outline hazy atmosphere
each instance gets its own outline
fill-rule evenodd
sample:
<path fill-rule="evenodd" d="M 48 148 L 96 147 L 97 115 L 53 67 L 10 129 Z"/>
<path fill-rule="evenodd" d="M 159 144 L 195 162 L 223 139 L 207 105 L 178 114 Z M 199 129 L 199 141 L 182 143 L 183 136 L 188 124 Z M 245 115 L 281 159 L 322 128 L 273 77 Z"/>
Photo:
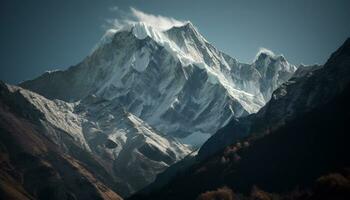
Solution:
<path fill-rule="evenodd" d="M 0 37 L 0 58 L 2 62 L 0 79 L 12 83 L 17 83 L 34 77 L 47 70 L 64 69 L 79 62 L 90 53 L 95 45 L 110 26 L 113 19 L 133 15 L 131 7 L 143 13 L 168 17 L 181 21 L 191 21 L 203 35 L 209 41 L 219 49 L 242 62 L 251 62 L 261 47 L 269 49 L 276 53 L 285 55 L 289 62 L 297 65 L 301 63 L 310 64 L 318 63 L 323 64 L 329 56 L 350 34 L 350 28 L 348 20 L 350 16 L 349 8 L 350 4 L 349 0 L 297 0 L 293 1 L 279 0 L 254 1 L 250 0 L 224 0 L 220 1 L 204 0 L 195 0 L 191 1 L 183 0 L 174 1 L 152 0 L 100 0 L 63 0 L 59 1 L 49 0 L 25 1 L 15 0 L 1 0 L 0 20 L 1 24 Z"/>

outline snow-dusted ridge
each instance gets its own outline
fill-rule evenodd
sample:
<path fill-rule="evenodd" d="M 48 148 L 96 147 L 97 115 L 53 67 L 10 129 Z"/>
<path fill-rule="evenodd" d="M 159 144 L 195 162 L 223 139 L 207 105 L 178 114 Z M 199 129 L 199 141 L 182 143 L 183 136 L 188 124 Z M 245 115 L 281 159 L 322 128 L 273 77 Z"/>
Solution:
<path fill-rule="evenodd" d="M 5 87 L 8 92 L 6 96 L 10 101 L 20 106 L 27 117 L 38 122 L 48 138 L 59 146 L 65 151 L 69 151 L 69 147 L 64 141 L 65 136 L 72 138 L 76 145 L 83 150 L 88 152 L 96 157 L 103 163 L 109 163 L 105 166 L 108 170 L 112 165 L 111 175 L 123 182 L 127 188 L 126 194 L 132 193 L 140 189 L 154 180 L 157 174 L 163 171 L 170 165 L 180 160 L 189 154 L 191 150 L 174 138 L 166 136 L 158 132 L 141 119 L 128 112 L 119 104 L 114 102 L 110 102 L 98 97 L 92 95 L 80 101 L 73 103 L 69 103 L 59 100 L 50 100 L 33 92 L 14 86 L 5 84 L 0 87 Z M 3 93 L 4 89 L 0 88 Z"/>

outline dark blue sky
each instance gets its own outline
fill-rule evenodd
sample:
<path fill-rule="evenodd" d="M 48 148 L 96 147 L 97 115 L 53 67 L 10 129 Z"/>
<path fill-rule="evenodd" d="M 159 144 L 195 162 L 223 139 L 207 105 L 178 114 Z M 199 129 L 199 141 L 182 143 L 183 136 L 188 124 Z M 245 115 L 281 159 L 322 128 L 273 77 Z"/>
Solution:
<path fill-rule="evenodd" d="M 33 1 L 15 0 L 1 0 L 0 11 L 0 21 L 1 25 L 0 34 L 0 79 L 12 83 L 33 78 L 47 70 L 60 69 L 66 68 L 77 63 L 87 56 L 103 34 L 105 30 L 106 19 L 114 18 L 118 15 L 118 11 L 112 12 L 110 8 L 116 6 L 121 10 L 128 12 L 130 7 L 137 8 L 143 12 L 170 17 L 181 20 L 190 20 L 209 41 L 221 50 L 241 61 L 250 62 L 254 57 L 260 47 L 265 47 L 277 53 L 283 54 L 292 63 L 296 64 L 303 63 L 307 64 L 324 63 L 331 53 L 339 47 L 346 38 L 350 36 L 350 0 L 223 0 L 130 0 L 37 0 Z"/>

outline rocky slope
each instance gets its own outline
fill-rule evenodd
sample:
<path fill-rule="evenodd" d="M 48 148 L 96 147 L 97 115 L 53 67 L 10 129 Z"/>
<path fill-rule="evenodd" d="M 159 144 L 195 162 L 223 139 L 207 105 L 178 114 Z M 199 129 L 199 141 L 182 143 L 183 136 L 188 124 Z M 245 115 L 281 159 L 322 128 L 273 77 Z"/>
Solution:
<path fill-rule="evenodd" d="M 305 91 L 302 93 L 298 93 L 303 91 L 304 84 L 314 84 L 312 83 L 305 83 L 304 80 L 311 76 L 323 67 L 322 65 L 306 66 L 301 65 L 291 78 L 290 80 L 283 84 L 273 93 L 271 101 L 266 104 L 261 110 L 255 114 L 240 118 L 231 120 L 226 126 L 221 129 L 207 141 L 203 145 L 199 151 L 198 158 L 203 159 L 231 144 L 235 141 L 248 135 L 257 132 L 262 132 L 267 133 L 272 131 L 287 123 L 290 120 L 296 118 L 300 114 L 307 112 L 321 103 L 321 102 L 314 98 L 313 103 L 305 104 L 293 101 L 292 98 L 297 99 L 300 101 L 304 101 L 314 94 L 323 93 L 317 90 L 311 91 Z M 281 100 L 277 100 L 285 95 L 288 95 Z M 298 106 L 302 106 L 305 108 L 293 108 Z M 315 83 L 319 85 L 324 83 Z M 287 90 L 290 90 L 289 94 Z M 259 129 L 264 129 L 263 131 Z"/>
<path fill-rule="evenodd" d="M 4 105 L 13 108 L 9 111 L 12 115 L 12 111 L 20 113 L 25 120 L 33 120 L 40 129 L 39 134 L 56 145 L 62 152 L 71 155 L 81 152 L 76 155 L 76 159 L 80 160 L 85 160 L 86 156 L 91 156 L 95 158 L 98 165 L 105 170 L 106 176 L 108 176 L 119 186 L 112 189 L 125 196 L 141 188 L 154 180 L 156 174 L 162 171 L 170 165 L 181 159 L 190 152 L 187 147 L 173 139 L 162 135 L 154 130 L 144 122 L 135 116 L 127 112 L 118 104 L 112 104 L 108 101 L 92 96 L 88 97 L 81 101 L 76 103 L 68 103 L 58 100 L 49 100 L 37 94 L 19 87 L 7 85 L 2 82 L 1 89 L 1 99 Z M 4 118 L 10 122 L 10 118 Z"/>
<path fill-rule="evenodd" d="M 64 199 L 70 200 L 77 199 L 104 199 L 115 200 L 122 199 L 119 195 L 113 192 L 122 189 L 117 180 L 114 180 L 102 166 L 97 158 L 81 149 L 81 145 L 77 138 L 74 138 L 64 131 L 49 123 L 42 112 L 25 98 L 22 92 L 8 86 L 1 82 L 0 85 L 0 183 L 0 199 L 16 199 L 20 200 L 25 199 L 55 199 L 59 200 Z M 56 143 L 48 133 L 56 133 L 60 140 L 64 141 L 65 149 Z"/>
<path fill-rule="evenodd" d="M 267 134 L 272 131 L 275 130 L 301 115 L 308 112 L 316 107 L 325 103 L 340 93 L 348 85 L 349 70 L 347 66 L 349 65 L 348 57 L 349 40 L 347 40 L 344 45 L 331 55 L 329 59 L 323 67 L 317 65 L 308 67 L 302 66 L 289 81 L 282 85 L 273 93 L 272 98 L 258 113 L 238 120 L 232 120 L 225 128 L 220 131 L 213 137 L 205 143 L 199 153 L 200 157 L 205 157 L 219 149 L 248 134 L 263 133 Z"/>

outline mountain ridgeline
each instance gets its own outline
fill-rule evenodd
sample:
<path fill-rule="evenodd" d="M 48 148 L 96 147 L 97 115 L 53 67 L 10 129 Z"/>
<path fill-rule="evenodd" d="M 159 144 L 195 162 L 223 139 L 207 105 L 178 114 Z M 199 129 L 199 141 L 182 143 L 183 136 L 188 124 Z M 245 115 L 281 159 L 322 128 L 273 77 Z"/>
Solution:
<path fill-rule="evenodd" d="M 233 117 L 239 117 L 258 111 L 270 98 L 273 90 L 292 76 L 296 69 L 294 65 L 289 64 L 282 56 L 261 53 L 256 61 L 251 64 L 240 63 L 236 60 L 218 50 L 205 40 L 191 23 L 161 32 L 143 23 L 138 23 L 127 29 L 116 32 L 109 41 L 98 48 L 89 56 L 77 65 L 72 67 L 65 71 L 48 72 L 33 80 L 22 82 L 20 86 L 40 94 L 50 99 L 58 99 L 69 102 L 79 101 L 90 95 L 95 95 L 109 101 L 119 103 L 126 109 L 164 134 L 184 138 L 194 133 L 213 134 Z"/>

